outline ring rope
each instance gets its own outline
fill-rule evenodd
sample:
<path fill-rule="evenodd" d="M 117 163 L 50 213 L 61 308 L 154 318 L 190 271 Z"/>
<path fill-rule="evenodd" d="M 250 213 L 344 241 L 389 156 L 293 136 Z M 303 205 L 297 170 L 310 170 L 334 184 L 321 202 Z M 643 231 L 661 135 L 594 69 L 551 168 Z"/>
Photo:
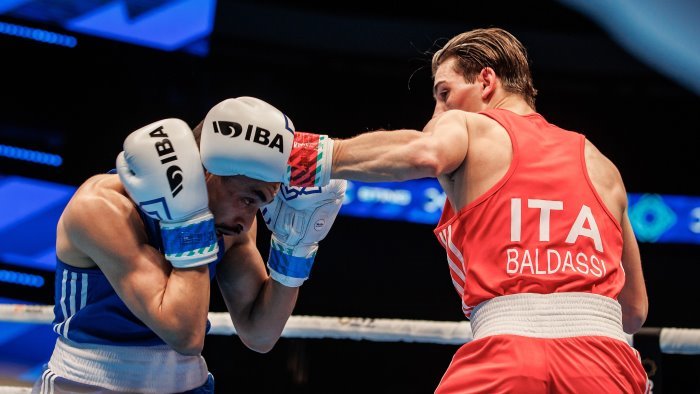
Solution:
<path fill-rule="evenodd" d="M 473 340 L 469 321 L 437 321 L 356 317 L 336 317 L 291 315 L 282 333 L 282 337 L 288 338 L 341 339 L 364 340 L 384 342 L 407 342 L 460 345 Z M 644 332 L 658 332 L 659 346 L 662 353 L 675 354 L 696 355 L 700 354 L 700 329 L 682 328 L 650 328 Z M 23 323 L 50 324 L 54 317 L 52 305 L 0 304 L 0 321 Z M 209 319 L 211 323 L 210 335 L 235 335 L 236 331 L 227 312 L 209 312 Z M 633 344 L 634 335 L 627 335 L 628 343 Z"/>
<path fill-rule="evenodd" d="M 0 386 L 0 394 L 29 394 L 32 392 L 32 388 L 30 387 L 12 386 Z"/>

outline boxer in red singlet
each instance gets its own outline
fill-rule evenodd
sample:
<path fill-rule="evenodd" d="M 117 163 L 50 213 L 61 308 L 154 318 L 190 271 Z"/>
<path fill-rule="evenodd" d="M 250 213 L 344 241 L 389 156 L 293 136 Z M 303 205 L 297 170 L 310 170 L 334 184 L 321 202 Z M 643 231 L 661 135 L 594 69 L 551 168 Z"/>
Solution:
<path fill-rule="evenodd" d="M 446 250 L 451 279 L 460 298 L 465 316 L 471 320 L 474 339 L 457 350 L 435 393 L 644 393 L 651 389 L 637 352 L 626 342 L 625 333 L 632 334 L 639 330 L 647 317 L 648 303 L 638 247 L 628 216 L 626 191 L 618 169 L 583 135 L 554 126 L 535 110 L 535 89 L 532 82 L 526 50 L 516 38 L 500 28 L 477 29 L 456 36 L 433 56 L 434 95 L 436 102 L 434 116 L 422 131 L 410 130 L 368 132 L 346 140 L 334 140 L 331 177 L 367 181 L 395 181 L 437 176 L 448 197 L 435 234 Z"/>

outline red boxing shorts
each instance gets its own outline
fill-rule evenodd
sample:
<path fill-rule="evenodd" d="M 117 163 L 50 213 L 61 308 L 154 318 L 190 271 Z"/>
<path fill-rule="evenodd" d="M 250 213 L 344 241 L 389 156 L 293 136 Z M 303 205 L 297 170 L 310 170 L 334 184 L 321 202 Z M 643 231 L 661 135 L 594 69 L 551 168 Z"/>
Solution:
<path fill-rule="evenodd" d="M 458 350 L 435 392 L 436 394 L 497 393 L 519 393 L 536 394 L 540 393 L 605 394 L 621 393 L 628 394 L 648 392 L 646 374 L 635 350 L 624 342 L 604 336 L 593 336 L 562 338 L 533 338 L 514 335 L 496 335 L 469 342 Z"/>
<path fill-rule="evenodd" d="M 474 340 L 462 346 L 455 354 L 437 389 L 435 394 L 498 393 L 522 393 L 526 394 L 565 393 L 580 394 L 649 393 L 650 385 L 638 352 L 627 343 L 622 327 L 620 304 L 611 298 L 589 293 L 568 293 L 532 294 L 525 293 L 497 297 L 479 304 L 472 312 L 471 324 Z"/>

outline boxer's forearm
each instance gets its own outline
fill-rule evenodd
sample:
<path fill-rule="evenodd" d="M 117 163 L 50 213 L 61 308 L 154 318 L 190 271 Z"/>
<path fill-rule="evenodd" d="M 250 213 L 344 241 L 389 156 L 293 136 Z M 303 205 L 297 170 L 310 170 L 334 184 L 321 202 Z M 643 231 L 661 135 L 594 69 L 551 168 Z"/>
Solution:
<path fill-rule="evenodd" d="M 239 338 L 249 349 L 261 353 L 265 353 L 271 350 L 278 340 L 295 306 L 299 291 L 299 287 L 287 287 L 268 277 L 258 284 L 257 288 L 253 286 L 243 289 L 219 276 L 219 284 L 232 320 Z M 254 294 L 250 294 L 250 290 L 255 290 Z"/>
<path fill-rule="evenodd" d="M 343 140 L 335 139 L 334 143 L 331 178 L 347 179 L 372 182 L 383 181 L 400 181 L 428 177 L 433 177 L 437 175 L 437 158 L 432 155 L 428 140 L 421 132 L 414 130 L 397 130 L 393 131 L 376 131 L 359 135 L 350 139 Z"/>
<path fill-rule="evenodd" d="M 152 323 L 154 331 L 167 343 L 180 353 L 190 355 L 198 355 L 202 350 L 206 333 L 206 324 L 209 307 L 209 293 L 210 283 L 208 266 L 200 266 L 195 268 L 181 269 L 173 269 L 165 288 L 157 308 L 154 308 Z"/>
<path fill-rule="evenodd" d="M 250 349 L 261 353 L 265 353 L 271 350 L 279 339 L 284 328 L 295 306 L 298 297 L 299 287 L 288 287 L 268 278 L 264 284 L 249 315 L 249 319 L 245 321 L 246 327 L 246 335 L 240 337 Z"/>

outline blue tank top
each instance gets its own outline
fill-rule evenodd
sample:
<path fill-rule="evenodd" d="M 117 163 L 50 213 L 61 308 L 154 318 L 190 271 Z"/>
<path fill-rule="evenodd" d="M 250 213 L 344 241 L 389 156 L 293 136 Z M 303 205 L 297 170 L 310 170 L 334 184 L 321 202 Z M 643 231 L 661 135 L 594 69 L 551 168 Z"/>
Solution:
<path fill-rule="evenodd" d="M 99 268 L 78 268 L 66 264 L 56 258 L 55 297 L 53 330 L 59 335 L 71 340 L 82 343 L 130 346 L 148 346 L 165 344 L 160 338 L 131 312 L 117 294 Z M 150 244 L 162 252 L 162 246 L 158 222 L 138 211 L 145 225 Z M 219 252 L 216 260 L 209 264 L 210 279 L 214 279 L 216 266 L 223 256 L 224 250 L 223 238 L 219 238 Z M 211 323 L 207 320 L 207 333 Z"/>

